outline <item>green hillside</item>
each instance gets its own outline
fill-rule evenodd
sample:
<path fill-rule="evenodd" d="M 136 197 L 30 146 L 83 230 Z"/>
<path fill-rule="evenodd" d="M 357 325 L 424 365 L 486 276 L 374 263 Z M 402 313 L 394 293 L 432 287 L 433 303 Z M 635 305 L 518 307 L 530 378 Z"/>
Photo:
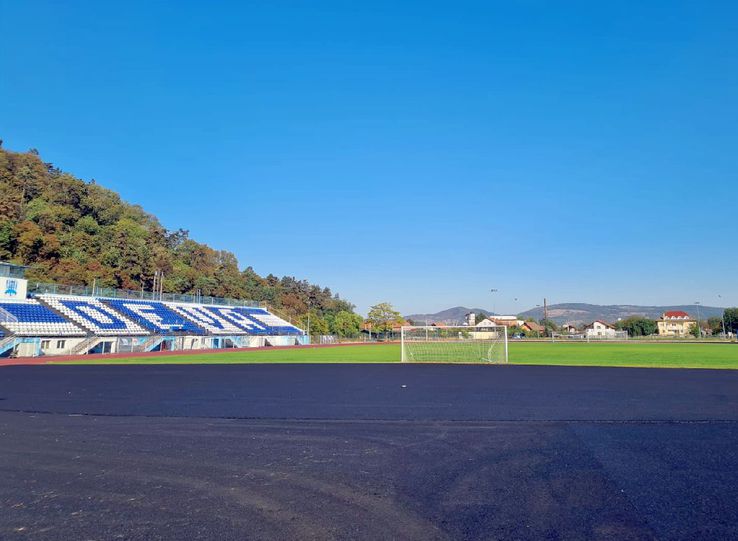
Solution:
<path fill-rule="evenodd" d="M 199 289 L 203 296 L 217 296 L 264 301 L 292 316 L 305 315 L 310 305 L 316 326 L 325 318 L 328 323 L 339 312 L 353 312 L 353 305 L 324 288 L 293 277 L 260 276 L 249 266 L 242 271 L 233 253 L 215 249 L 191 239 L 186 230 L 167 230 L 158 219 L 138 206 L 123 201 L 118 194 L 92 181 L 87 183 L 43 161 L 36 151 L 17 153 L 2 149 L 0 141 L 0 259 L 29 266 L 29 280 L 74 285 L 91 285 L 95 279 L 98 286 L 131 289 L 152 289 L 154 272 L 158 269 L 165 273 L 164 291 L 174 293 L 196 293 Z"/>

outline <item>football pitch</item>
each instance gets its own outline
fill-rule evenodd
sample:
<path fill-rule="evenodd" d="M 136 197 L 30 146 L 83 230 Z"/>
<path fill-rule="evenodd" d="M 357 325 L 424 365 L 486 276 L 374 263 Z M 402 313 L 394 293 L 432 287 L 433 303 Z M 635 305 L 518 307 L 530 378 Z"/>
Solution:
<path fill-rule="evenodd" d="M 532 365 L 594 366 L 668 368 L 738 369 L 738 344 L 698 343 L 562 343 L 540 342 L 510 342 L 509 347 L 509 364 Z M 98 364 L 223 364 L 246 363 L 398 363 L 400 359 L 400 346 L 396 344 L 370 344 L 321 347 L 239 350 L 235 351 L 144 356 L 124 358 L 118 357 L 93 356 L 63 363 Z"/>

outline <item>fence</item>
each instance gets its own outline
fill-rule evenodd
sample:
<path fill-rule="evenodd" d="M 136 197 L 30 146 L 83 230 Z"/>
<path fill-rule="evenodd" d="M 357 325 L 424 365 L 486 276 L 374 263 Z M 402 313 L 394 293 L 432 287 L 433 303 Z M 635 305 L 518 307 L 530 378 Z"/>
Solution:
<path fill-rule="evenodd" d="M 205 304 L 249 307 L 264 307 L 265 305 L 257 301 L 217 297 L 194 294 L 158 293 L 140 290 L 130 290 L 109 288 L 39 283 L 28 282 L 28 290 L 29 294 L 52 294 L 99 297 L 129 299 L 136 299 L 175 302 L 198 303 Z"/>

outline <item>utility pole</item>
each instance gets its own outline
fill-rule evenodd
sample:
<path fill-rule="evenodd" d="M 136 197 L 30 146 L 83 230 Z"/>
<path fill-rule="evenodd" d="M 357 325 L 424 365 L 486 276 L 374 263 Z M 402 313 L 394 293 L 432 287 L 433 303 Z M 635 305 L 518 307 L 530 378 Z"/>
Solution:
<path fill-rule="evenodd" d="M 697 308 L 697 323 L 698 335 L 698 339 L 702 338 L 701 322 L 700 311 L 700 301 L 696 301 L 695 304 Z"/>
<path fill-rule="evenodd" d="M 544 335 L 548 335 L 548 315 L 547 300 L 545 297 L 543 306 L 544 312 Z"/>
<path fill-rule="evenodd" d="M 725 324 L 725 310 L 723 307 L 722 318 L 722 324 L 723 338 L 727 340 L 727 336 Z M 721 299 L 720 304 L 722 304 L 722 298 L 720 294 L 718 294 L 718 298 Z"/>

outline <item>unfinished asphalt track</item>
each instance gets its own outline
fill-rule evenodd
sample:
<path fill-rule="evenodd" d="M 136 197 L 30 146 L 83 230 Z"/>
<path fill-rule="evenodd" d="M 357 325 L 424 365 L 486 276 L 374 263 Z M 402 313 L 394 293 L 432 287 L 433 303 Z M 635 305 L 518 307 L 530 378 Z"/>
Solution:
<path fill-rule="evenodd" d="M 566 367 L 409 365 L 141 365 L 137 366 L 17 366 L 0 368 L 0 539 L 735 539 L 738 533 L 738 371 Z"/>

